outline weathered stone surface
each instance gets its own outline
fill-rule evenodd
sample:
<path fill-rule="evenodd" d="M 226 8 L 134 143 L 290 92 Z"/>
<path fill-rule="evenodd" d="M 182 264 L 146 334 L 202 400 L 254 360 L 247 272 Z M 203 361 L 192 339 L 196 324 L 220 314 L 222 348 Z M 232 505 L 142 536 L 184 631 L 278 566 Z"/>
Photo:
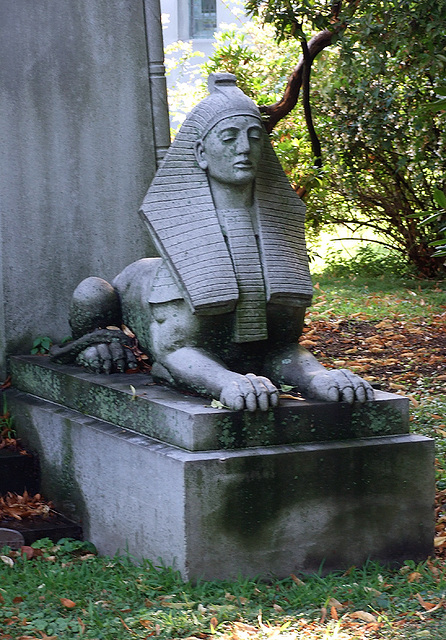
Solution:
<path fill-rule="evenodd" d="M 25 544 L 25 540 L 21 533 L 12 529 L 4 528 L 0 527 L 0 550 L 5 546 L 7 546 L 14 550 L 17 550 Z"/>
<path fill-rule="evenodd" d="M 280 406 L 267 412 L 230 411 L 211 408 L 209 400 L 184 394 L 161 385 L 155 385 L 149 376 L 141 374 L 116 374 L 112 376 L 93 374 L 74 366 L 55 365 L 47 357 L 16 356 L 11 359 L 11 369 L 14 386 L 23 391 L 93 416 L 189 450 L 224 449 L 318 441 L 344 440 L 372 436 L 409 433 L 408 399 L 384 392 L 377 392 L 375 401 L 364 404 L 332 403 L 303 400 L 282 400 Z"/>
<path fill-rule="evenodd" d="M 336 442 L 325 442 L 252 448 L 240 450 L 187 451 L 21 392 L 8 390 L 8 404 L 13 410 L 19 433 L 39 454 L 43 469 L 44 491 L 62 508 L 82 518 L 85 536 L 104 554 L 126 549 L 132 554 L 176 566 L 186 578 L 230 578 L 240 574 L 247 576 L 264 575 L 288 576 L 290 572 L 338 569 L 361 564 L 368 559 L 397 562 L 407 559 L 422 560 L 431 553 L 434 530 L 433 505 L 434 489 L 433 440 L 424 437 L 404 434 Z"/>
<path fill-rule="evenodd" d="M 43 0 L 30 3 L 26 0 L 0 3 L 0 86 L 0 138 L 4 161 L 0 175 L 0 199 L 2 206 L 0 227 L 0 380 L 5 376 L 6 354 L 29 351 L 32 341 L 39 333 L 60 340 L 70 333 L 67 318 L 70 297 L 77 284 L 88 275 L 110 278 L 131 261 L 154 253 L 147 236 L 141 233 L 137 211 L 142 198 L 156 170 L 156 139 L 169 134 L 165 89 L 161 86 L 162 53 L 157 67 L 149 69 L 153 51 L 161 40 L 160 16 L 153 2 L 137 0 Z M 157 85 L 152 108 L 151 82 L 153 74 L 157 74 Z"/>

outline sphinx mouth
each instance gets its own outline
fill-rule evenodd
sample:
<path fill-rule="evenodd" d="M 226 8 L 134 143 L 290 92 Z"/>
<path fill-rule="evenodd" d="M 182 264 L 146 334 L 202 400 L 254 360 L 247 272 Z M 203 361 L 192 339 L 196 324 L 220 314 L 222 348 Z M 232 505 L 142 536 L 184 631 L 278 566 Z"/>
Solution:
<path fill-rule="evenodd" d="M 251 169 L 253 168 L 253 164 L 249 161 L 242 161 L 238 162 L 235 162 L 233 166 L 237 169 Z"/>

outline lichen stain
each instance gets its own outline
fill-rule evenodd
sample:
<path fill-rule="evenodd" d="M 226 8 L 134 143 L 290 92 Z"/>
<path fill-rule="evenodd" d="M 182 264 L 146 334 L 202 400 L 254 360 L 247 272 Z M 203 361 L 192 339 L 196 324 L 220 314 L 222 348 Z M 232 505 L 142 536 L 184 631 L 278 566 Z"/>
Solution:
<path fill-rule="evenodd" d="M 213 515 L 213 526 L 231 536 L 244 548 L 254 550 L 271 543 L 271 536 L 276 535 L 280 519 L 286 511 L 299 509 L 309 504 L 328 503 L 335 507 L 346 499 L 360 503 L 383 489 L 382 482 L 377 482 L 376 468 L 381 470 L 382 479 L 393 480 L 387 458 L 380 462 L 380 449 L 372 447 L 364 450 L 353 447 L 329 452 L 307 451 L 298 456 L 289 454 L 268 457 L 250 457 L 234 460 L 227 470 L 229 475 L 222 497 L 221 507 Z"/>

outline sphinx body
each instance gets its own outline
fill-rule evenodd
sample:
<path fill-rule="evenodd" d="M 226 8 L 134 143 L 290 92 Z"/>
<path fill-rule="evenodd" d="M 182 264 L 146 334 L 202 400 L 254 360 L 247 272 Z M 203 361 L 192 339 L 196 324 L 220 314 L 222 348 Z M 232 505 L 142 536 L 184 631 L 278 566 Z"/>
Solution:
<path fill-rule="evenodd" d="M 213 74 L 210 80 L 210 94 L 191 113 L 174 141 L 143 202 L 141 212 L 161 258 L 146 258 L 130 265 L 109 284 L 97 278 L 90 278 L 80 284 L 74 294 L 70 317 L 74 338 L 89 335 L 89 344 L 77 357 L 78 362 L 95 371 L 110 372 L 136 366 L 131 352 L 115 338 L 109 345 L 98 330 L 109 324 L 125 324 L 134 332 L 142 349 L 150 357 L 154 379 L 217 398 L 232 410 L 266 410 L 279 404 L 279 385 L 287 384 L 297 388 L 306 396 L 332 401 L 363 402 L 373 399 L 373 390 L 367 382 L 347 370 L 327 370 L 298 343 L 303 327 L 306 307 L 311 304 L 312 290 L 304 239 L 304 206 L 290 186 L 270 145 L 257 108 L 236 86 L 234 77 L 229 74 Z"/>

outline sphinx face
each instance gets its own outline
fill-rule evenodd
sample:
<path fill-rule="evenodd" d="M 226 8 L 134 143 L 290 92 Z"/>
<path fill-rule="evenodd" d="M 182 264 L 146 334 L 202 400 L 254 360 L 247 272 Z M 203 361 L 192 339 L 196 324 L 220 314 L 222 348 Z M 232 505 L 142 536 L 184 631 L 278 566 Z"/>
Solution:
<path fill-rule="evenodd" d="M 196 146 L 196 155 L 198 164 L 202 169 L 207 171 L 209 177 L 214 180 L 223 184 L 243 185 L 251 183 L 255 178 L 261 157 L 263 142 L 263 132 L 262 127 L 258 119 L 252 116 L 239 115 L 226 118 L 222 120 L 213 127 L 206 136 L 203 141 L 199 141 Z"/>

